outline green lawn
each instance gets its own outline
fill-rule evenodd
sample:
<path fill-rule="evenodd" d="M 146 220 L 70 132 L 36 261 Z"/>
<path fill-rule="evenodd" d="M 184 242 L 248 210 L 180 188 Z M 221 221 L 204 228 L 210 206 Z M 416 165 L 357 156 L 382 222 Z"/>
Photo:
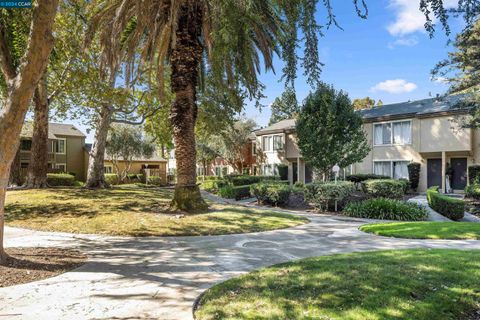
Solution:
<path fill-rule="evenodd" d="M 290 227 L 306 223 L 307 219 L 299 216 L 267 210 L 248 209 L 240 206 L 228 206 L 212 204 L 210 210 L 205 213 L 191 215 L 187 214 L 179 216 L 178 212 L 169 212 L 169 203 L 174 191 L 167 189 L 148 188 L 128 186 L 105 190 L 89 190 L 77 188 L 8 191 L 5 210 L 7 225 L 47 231 L 58 231 L 76 233 L 94 233 L 114 235 L 139 236 L 171 236 L 214 235 L 263 231 Z"/>
<path fill-rule="evenodd" d="M 428 239 L 480 239 L 480 223 L 464 222 L 396 222 L 392 223 L 387 223 L 369 224 L 361 226 L 359 230 L 366 232 L 384 236 L 403 238 Z"/>
<path fill-rule="evenodd" d="M 416 319 L 414 320 L 478 319 L 477 313 L 480 309 L 480 251 L 444 250 L 420 250 L 382 251 L 317 257 L 274 266 L 226 281 L 206 291 L 196 312 L 197 319 L 299 319 L 386 320 Z"/>

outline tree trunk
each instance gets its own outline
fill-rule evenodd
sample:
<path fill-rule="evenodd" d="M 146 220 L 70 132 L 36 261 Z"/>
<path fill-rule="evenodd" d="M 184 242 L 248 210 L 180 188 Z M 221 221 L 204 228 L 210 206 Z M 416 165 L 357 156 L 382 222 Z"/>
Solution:
<path fill-rule="evenodd" d="M 196 101 L 196 88 L 198 81 L 198 72 L 203 50 L 200 40 L 202 21 L 202 7 L 193 0 L 187 0 L 179 7 L 179 19 L 176 32 L 176 41 L 170 57 L 170 61 L 172 69 L 171 78 L 172 89 L 175 94 L 175 99 L 171 108 L 170 119 L 172 126 L 175 145 L 175 153 L 177 168 L 177 182 L 173 199 L 171 204 L 173 208 L 191 212 L 208 209 L 207 205 L 201 196 L 199 187 L 196 183 L 196 148 L 194 131 L 198 112 Z"/>
<path fill-rule="evenodd" d="M 20 150 L 17 150 L 16 154 L 11 166 L 10 172 L 10 176 L 8 185 L 11 186 L 20 186 L 22 182 L 21 171 L 20 173 L 21 168 L 20 159 Z"/>
<path fill-rule="evenodd" d="M 28 41 L 27 49 L 17 72 L 11 64 L 10 55 L 6 46 L 4 34 L 0 38 L 0 66 L 8 85 L 8 94 L 3 106 L 0 110 L 0 222 L 0 264 L 5 263 L 7 256 L 4 250 L 3 242 L 4 234 L 4 209 L 6 190 L 9 178 L 11 165 L 19 147 L 21 130 L 26 113 L 36 87 L 45 70 L 53 44 L 52 27 L 57 8 L 58 0 L 44 0 L 35 3 L 30 33 Z"/>
<path fill-rule="evenodd" d="M 48 154 L 48 122 L 49 104 L 47 95 L 46 76 L 45 74 L 40 81 L 35 91 L 33 100 L 34 102 L 34 123 L 32 139 L 32 144 L 30 162 L 28 168 L 26 180 L 24 186 L 26 188 L 47 188 Z"/>
<path fill-rule="evenodd" d="M 95 133 L 94 142 L 89 157 L 87 177 L 85 187 L 88 188 L 108 188 L 109 186 L 105 180 L 104 169 L 104 161 L 106 142 L 113 112 L 113 110 L 108 106 L 103 106 L 99 114 Z"/>

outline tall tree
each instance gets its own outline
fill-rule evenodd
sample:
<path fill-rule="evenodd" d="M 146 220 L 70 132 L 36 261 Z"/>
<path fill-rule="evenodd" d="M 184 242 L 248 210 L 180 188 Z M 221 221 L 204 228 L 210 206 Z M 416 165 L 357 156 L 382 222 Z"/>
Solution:
<path fill-rule="evenodd" d="M 27 46 L 19 64 L 15 66 L 12 56 L 14 46 L 10 45 L 12 39 L 8 28 L 15 22 L 7 9 L 0 9 L 0 67 L 6 87 L 6 93 L 0 113 L 0 230 L 0 263 L 4 263 L 7 257 L 3 247 L 4 227 L 4 209 L 6 190 L 9 178 L 11 164 L 19 147 L 20 139 L 20 134 L 24 119 L 35 89 L 46 67 L 53 44 L 52 27 L 58 4 L 58 0 L 45 0 L 34 3 Z"/>
<path fill-rule="evenodd" d="M 272 69 L 273 55 L 277 54 L 286 62 L 283 69 L 285 82 L 293 86 L 299 58 L 296 53 L 300 41 L 304 41 L 304 56 L 300 57 L 308 82 L 313 85 L 317 85 L 321 69 L 317 43 L 321 29 L 314 17 L 318 0 L 277 0 L 253 1 L 183 0 L 179 1 L 163 0 L 104 0 L 99 2 L 100 9 L 93 22 L 93 28 L 102 30 L 102 42 L 105 49 L 104 59 L 108 65 L 116 65 L 121 57 L 127 56 L 127 61 L 137 56 L 136 48 L 141 47 L 143 59 L 158 63 L 157 73 L 159 80 L 163 78 L 165 65 L 169 65 L 172 71 L 170 76 L 172 89 L 175 94 L 175 101 L 171 104 L 170 117 L 174 137 L 178 176 L 172 206 L 186 211 L 207 208 L 196 183 L 195 127 L 198 113 L 197 103 L 197 89 L 200 81 L 199 70 L 207 66 L 217 80 L 223 81 L 229 86 L 240 84 L 237 88 L 244 88 L 253 99 L 259 99 L 263 87 L 256 76 L 260 71 L 260 61 L 264 62 L 266 70 Z M 442 0 L 420 0 L 420 9 L 427 17 L 426 30 L 433 32 L 432 15 L 438 17 L 443 26 L 447 27 L 447 15 Z M 476 0 L 459 0 L 459 9 L 467 11 L 469 19 L 480 7 Z M 338 25 L 330 1 L 323 1 L 328 13 L 327 25 Z M 358 15 L 366 19 L 367 14 L 365 1 L 353 0 Z"/>
<path fill-rule="evenodd" d="M 362 126 L 362 117 L 356 113 L 347 94 L 342 91 L 337 91 L 331 86 L 325 84 L 321 84 L 318 89 L 307 97 L 301 110 L 300 115 L 296 123 L 296 129 L 298 140 L 298 145 L 306 161 L 320 174 L 325 174 L 329 172 L 336 163 L 343 168 L 349 165 L 362 160 L 368 154 L 370 149 L 364 132 Z"/>
<path fill-rule="evenodd" d="M 293 88 L 287 88 L 280 97 L 277 97 L 271 105 L 271 114 L 269 122 L 269 126 L 282 120 L 289 119 L 293 118 L 297 116 L 300 108 L 297 101 L 295 92 Z"/>
<path fill-rule="evenodd" d="M 375 105 L 375 100 L 369 97 L 364 97 L 366 98 L 358 98 L 353 100 L 352 104 L 354 109 L 357 110 L 370 109 L 374 107 Z"/>

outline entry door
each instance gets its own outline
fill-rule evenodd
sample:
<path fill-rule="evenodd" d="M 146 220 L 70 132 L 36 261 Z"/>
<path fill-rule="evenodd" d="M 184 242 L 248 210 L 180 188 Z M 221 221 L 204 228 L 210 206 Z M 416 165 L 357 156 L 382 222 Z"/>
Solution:
<path fill-rule="evenodd" d="M 437 186 L 441 188 L 442 186 L 442 159 L 428 159 L 427 162 L 427 183 L 428 187 Z"/>
<path fill-rule="evenodd" d="M 467 183 L 467 178 L 466 174 L 467 170 L 467 158 L 452 158 L 451 160 L 451 164 L 453 171 L 453 176 L 451 184 L 452 189 L 458 190 L 462 190 L 466 187 Z"/>
<path fill-rule="evenodd" d="M 298 164 L 295 162 L 292 163 L 293 177 L 293 183 L 297 182 L 298 180 Z"/>

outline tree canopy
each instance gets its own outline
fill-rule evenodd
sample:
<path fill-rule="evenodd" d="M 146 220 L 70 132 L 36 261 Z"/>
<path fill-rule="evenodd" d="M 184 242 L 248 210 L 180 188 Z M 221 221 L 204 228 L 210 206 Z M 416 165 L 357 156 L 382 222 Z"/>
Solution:
<path fill-rule="evenodd" d="M 320 174 L 327 173 L 336 164 L 343 168 L 349 165 L 362 160 L 368 153 L 370 149 L 364 132 L 362 126 L 362 118 L 354 110 L 348 95 L 342 91 L 337 91 L 331 86 L 322 83 L 317 90 L 310 94 L 306 99 L 301 109 L 296 125 L 296 129 L 298 140 L 298 145 L 307 163 L 311 165 Z"/>
<path fill-rule="evenodd" d="M 297 101 L 296 94 L 293 88 L 286 88 L 286 89 L 281 96 L 276 98 L 270 107 L 271 109 L 271 116 L 269 122 L 269 126 L 282 120 L 289 119 L 293 118 L 297 116 L 300 108 Z"/>

